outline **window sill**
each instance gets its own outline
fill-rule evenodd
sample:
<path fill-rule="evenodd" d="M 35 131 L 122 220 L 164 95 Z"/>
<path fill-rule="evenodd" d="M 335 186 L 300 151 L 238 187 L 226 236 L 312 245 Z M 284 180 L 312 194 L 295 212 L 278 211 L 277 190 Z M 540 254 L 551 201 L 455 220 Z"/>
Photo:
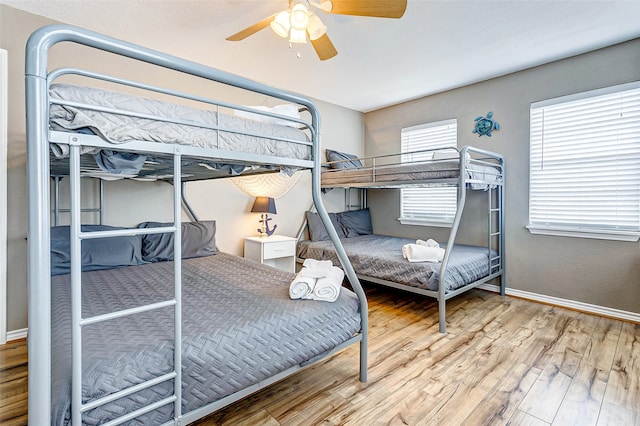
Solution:
<path fill-rule="evenodd" d="M 452 227 L 452 221 L 440 221 L 433 219 L 426 219 L 404 218 L 401 217 L 397 219 L 401 224 L 406 225 L 413 225 L 435 227 L 441 227 L 448 228 Z"/>
<path fill-rule="evenodd" d="M 640 238 L 640 233 L 634 232 L 597 231 L 577 230 L 558 228 L 541 227 L 532 225 L 525 226 L 531 234 L 538 235 L 544 235 L 570 237 L 583 238 L 597 239 L 618 241 L 637 242 Z"/>

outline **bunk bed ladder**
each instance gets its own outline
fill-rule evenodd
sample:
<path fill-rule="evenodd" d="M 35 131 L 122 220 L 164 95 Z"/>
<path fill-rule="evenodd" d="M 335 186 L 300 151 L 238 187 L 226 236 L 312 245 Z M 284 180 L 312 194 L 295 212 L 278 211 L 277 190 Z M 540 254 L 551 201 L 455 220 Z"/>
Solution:
<path fill-rule="evenodd" d="M 81 244 L 82 240 L 95 239 L 156 233 L 174 232 L 174 259 L 181 259 L 181 209 L 182 193 L 180 156 L 177 151 L 174 155 L 174 177 L 178 177 L 174 189 L 174 225 L 155 228 L 83 232 L 81 228 L 81 207 L 80 145 L 70 145 L 70 204 L 71 224 L 70 228 L 71 258 L 72 346 L 71 415 L 71 425 L 82 425 L 82 414 L 102 405 L 170 380 L 174 380 L 174 391 L 172 395 L 121 416 L 105 424 L 109 426 L 118 425 L 165 405 L 174 404 L 174 418 L 181 417 L 181 367 L 182 363 L 181 342 L 181 261 L 174 261 L 174 295 L 172 299 L 103 314 L 82 319 L 81 284 Z M 174 308 L 174 359 L 173 370 L 151 379 L 84 404 L 82 398 L 82 329 L 86 326 L 154 310 Z"/>
<path fill-rule="evenodd" d="M 503 229 L 504 231 L 503 220 L 502 193 L 502 185 L 497 185 L 487 191 L 488 218 L 488 239 L 487 243 L 488 251 L 488 270 L 490 275 L 503 273 Z M 504 295 L 504 286 L 501 285 L 501 295 Z M 494 247 L 497 254 L 493 255 L 492 247 Z M 500 277 L 501 284 L 504 282 L 504 278 Z"/>
<path fill-rule="evenodd" d="M 348 187 L 344 188 L 343 187 L 345 200 L 344 199 L 345 210 L 350 211 L 350 210 L 363 209 L 367 207 L 366 199 L 367 195 L 367 188 L 359 188 Z M 356 200 L 353 199 L 352 190 L 356 190 Z"/>
<path fill-rule="evenodd" d="M 70 213 L 71 210 L 67 208 L 60 208 L 60 182 L 63 177 L 55 175 L 57 176 L 52 176 L 54 184 L 54 190 L 53 209 L 54 221 L 53 226 L 60 226 L 60 213 Z M 98 207 L 86 208 L 81 209 L 81 213 L 98 213 L 98 222 L 101 226 L 104 222 L 104 182 L 102 179 L 98 179 Z"/>
<path fill-rule="evenodd" d="M 504 192 L 505 170 L 504 161 L 502 158 L 500 166 L 500 172 L 502 179 L 496 188 L 497 194 L 496 208 L 499 209 L 497 213 L 499 217 L 498 224 L 500 235 L 498 245 L 500 260 L 499 266 L 500 280 L 500 292 L 501 296 L 505 296 L 506 292 L 505 263 L 505 239 L 504 235 L 505 229 L 505 221 L 504 217 L 505 211 Z"/>

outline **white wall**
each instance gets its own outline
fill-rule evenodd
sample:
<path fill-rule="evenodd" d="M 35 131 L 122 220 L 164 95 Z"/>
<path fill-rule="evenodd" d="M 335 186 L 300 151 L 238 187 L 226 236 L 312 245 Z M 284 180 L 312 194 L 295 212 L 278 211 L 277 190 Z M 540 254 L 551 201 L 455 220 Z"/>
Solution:
<path fill-rule="evenodd" d="M 38 28 L 55 22 L 0 4 L 0 47 L 9 51 L 9 160 L 8 185 L 9 189 L 8 212 L 8 330 L 19 330 L 27 327 L 27 221 L 25 121 L 24 96 L 24 49 L 27 37 Z M 250 105 L 261 105 L 266 101 L 264 96 L 228 90 L 217 85 L 205 84 L 202 80 L 153 69 L 146 65 L 113 57 L 98 57 L 87 49 L 71 45 L 58 45 L 51 51 L 51 69 L 62 65 L 83 67 L 158 84 L 179 84 L 181 89 L 192 93 Z M 234 184 L 226 180 L 191 183 L 187 185 L 187 192 L 198 215 L 203 219 L 217 219 L 217 243 L 222 250 L 241 255 L 243 237 L 257 234 L 258 217 L 249 213 L 253 199 L 238 190 Z M 119 181 L 105 183 L 105 224 L 131 226 L 146 220 L 170 220 L 172 216 L 172 190 L 169 184 Z M 322 120 L 322 145 L 358 153 L 364 153 L 364 115 L 358 112 L 327 103 L 318 102 Z M 311 205 L 310 180 L 307 173 L 287 195 L 277 201 L 278 213 L 273 220 L 279 225 L 277 234 L 295 236 L 303 219 L 303 212 Z M 89 206 L 95 200 L 95 184 L 88 183 L 82 188 Z M 329 209 L 339 209 L 340 197 L 329 195 Z"/>
<path fill-rule="evenodd" d="M 367 156 L 400 151 L 400 130 L 404 127 L 451 118 L 458 118 L 458 145 L 472 145 L 503 154 L 506 159 L 506 268 L 507 286 L 524 291 L 632 312 L 640 313 L 640 244 L 636 243 L 534 235 L 525 230 L 528 220 L 529 147 L 529 109 L 532 102 L 623 83 L 640 80 L 640 38 L 626 43 L 443 93 L 365 114 L 365 143 Z M 446 240 L 447 233 L 442 229 L 400 225 L 396 220 L 399 216 L 399 191 L 370 191 L 369 199 L 375 231 L 392 235 L 429 237 Z M 483 194 L 471 194 L 470 203 L 463 218 L 459 242 L 483 243 L 479 236 L 486 225 L 484 216 L 473 211 Z M 475 117 L 492 111 L 501 128 L 491 138 L 478 136 L 472 133 Z"/>
<path fill-rule="evenodd" d="M 6 342 L 7 321 L 6 306 L 7 282 L 6 278 L 7 244 L 7 185 L 6 181 L 7 171 L 6 163 L 7 149 L 7 107 L 8 98 L 7 91 L 8 87 L 7 64 L 7 53 L 5 49 L 0 49 L 0 345 Z"/>

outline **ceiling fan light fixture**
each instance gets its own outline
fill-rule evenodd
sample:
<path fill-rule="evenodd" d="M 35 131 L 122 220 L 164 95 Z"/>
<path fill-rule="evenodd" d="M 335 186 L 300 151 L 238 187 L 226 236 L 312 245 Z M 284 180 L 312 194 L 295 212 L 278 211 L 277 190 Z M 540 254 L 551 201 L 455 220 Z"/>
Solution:
<path fill-rule="evenodd" d="M 294 28 L 291 28 L 289 36 L 291 37 L 289 39 L 290 43 L 306 43 L 307 41 L 306 36 L 306 32 L 303 28 L 303 30 L 299 30 Z"/>
<path fill-rule="evenodd" d="M 312 13 L 310 8 L 315 8 L 329 14 L 399 19 L 405 14 L 408 0 L 288 0 L 289 6 L 287 10 L 273 14 L 225 39 L 232 41 L 241 41 L 269 26 L 278 36 L 289 39 L 289 45 L 290 49 L 293 43 L 303 43 L 310 42 L 319 59 L 323 61 L 335 57 L 338 53 L 335 47 L 326 32 L 327 28 L 320 18 Z"/>
<path fill-rule="evenodd" d="M 290 14 L 288 9 L 277 14 L 276 16 L 270 24 L 270 26 L 275 33 L 279 36 L 285 38 L 289 35 L 290 23 Z"/>
<path fill-rule="evenodd" d="M 327 28 L 321 20 L 319 16 L 315 14 L 311 14 L 309 17 L 309 22 L 307 26 L 307 31 L 311 40 L 316 40 L 325 34 L 327 30 Z"/>
<path fill-rule="evenodd" d="M 306 7 L 301 3 L 297 3 L 291 8 L 290 19 L 290 23 L 292 28 L 298 30 L 304 31 L 308 25 L 309 19 L 309 13 Z"/>
<path fill-rule="evenodd" d="M 322 0 L 318 6 L 319 8 L 325 12 L 329 13 L 330 12 L 333 10 L 333 4 L 331 0 Z"/>

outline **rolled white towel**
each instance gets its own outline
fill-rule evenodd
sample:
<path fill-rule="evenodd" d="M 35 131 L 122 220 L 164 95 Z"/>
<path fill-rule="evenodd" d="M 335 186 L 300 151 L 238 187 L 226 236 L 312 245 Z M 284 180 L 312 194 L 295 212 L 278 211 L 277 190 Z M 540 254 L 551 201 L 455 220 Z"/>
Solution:
<path fill-rule="evenodd" d="M 402 247 L 403 253 L 403 257 L 407 259 L 410 262 L 441 262 L 444 256 L 445 250 L 439 247 L 431 247 L 422 245 L 412 244 L 407 244 Z"/>
<path fill-rule="evenodd" d="M 306 277 L 315 278 L 321 278 L 326 277 L 333 265 L 331 260 L 327 260 L 305 259 L 303 263 L 303 267 L 301 270 L 302 276 Z"/>
<path fill-rule="evenodd" d="M 306 277 L 302 276 L 300 272 L 299 272 L 291 284 L 290 283 L 289 294 L 291 299 L 298 299 L 305 298 L 312 293 L 317 282 L 317 278 Z"/>
<path fill-rule="evenodd" d="M 429 239 L 426 241 L 419 239 L 417 241 L 416 239 L 416 244 L 419 245 L 429 247 L 439 247 L 439 243 L 436 241 L 432 239 Z"/>
<path fill-rule="evenodd" d="M 327 276 L 323 278 L 319 278 L 316 283 L 312 292 L 312 294 L 306 297 L 315 300 L 331 302 L 336 301 L 340 293 L 340 291 L 344 277 L 344 272 L 339 267 L 332 266 Z"/>
<path fill-rule="evenodd" d="M 303 265 L 304 266 L 310 268 L 315 268 L 324 269 L 328 270 L 332 268 L 333 265 L 331 260 L 320 260 L 309 258 L 304 260 Z"/>

